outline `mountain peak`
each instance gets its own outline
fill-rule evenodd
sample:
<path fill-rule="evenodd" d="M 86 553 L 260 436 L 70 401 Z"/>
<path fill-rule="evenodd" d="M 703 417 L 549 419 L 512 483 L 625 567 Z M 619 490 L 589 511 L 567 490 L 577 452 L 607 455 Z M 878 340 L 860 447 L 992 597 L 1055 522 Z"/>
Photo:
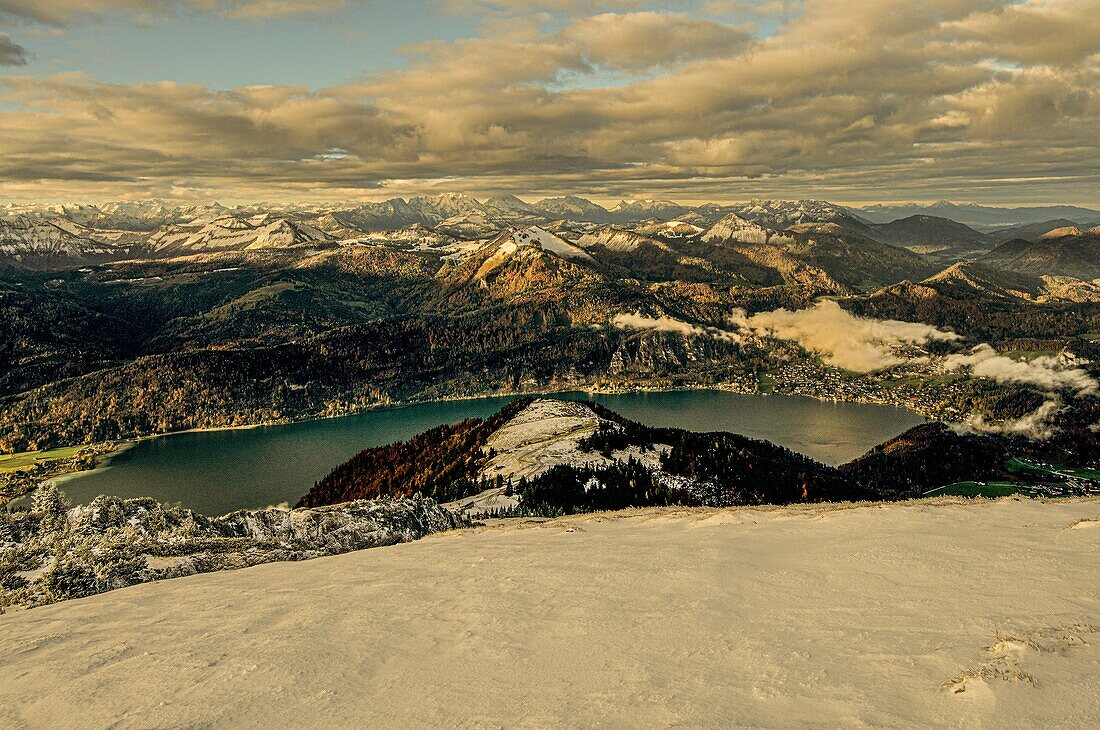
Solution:
<path fill-rule="evenodd" d="M 1066 226 L 1068 227 L 1055 228 L 1043 234 L 1039 237 L 1039 240 L 1053 239 L 1073 236 L 1074 237 L 1081 236 L 1082 232 L 1080 228 L 1076 226 Z"/>
<path fill-rule="evenodd" d="M 703 240 L 708 242 L 727 241 L 762 244 L 767 243 L 774 232 L 735 213 L 731 213 L 724 216 L 702 235 Z"/>

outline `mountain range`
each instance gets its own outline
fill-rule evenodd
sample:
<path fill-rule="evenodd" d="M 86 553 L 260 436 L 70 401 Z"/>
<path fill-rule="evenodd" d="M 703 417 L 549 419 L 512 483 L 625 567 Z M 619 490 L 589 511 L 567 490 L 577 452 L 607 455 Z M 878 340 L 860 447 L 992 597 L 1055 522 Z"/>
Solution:
<path fill-rule="evenodd" d="M 987 206 L 970 203 L 958 203 L 943 200 L 928 204 L 907 203 L 870 205 L 852 208 L 852 212 L 872 223 L 885 223 L 902 218 L 918 215 L 946 218 L 969 226 L 989 231 L 1041 222 L 1057 218 L 1069 219 L 1077 223 L 1100 222 L 1100 211 L 1079 206 L 1059 205 L 1008 207 Z"/>
<path fill-rule="evenodd" d="M 829 297 L 853 315 L 931 325 L 957 334 L 961 342 L 1037 352 L 1069 352 L 1088 360 L 1100 354 L 1100 283 L 1096 269 L 1096 231 L 1069 225 L 1001 243 L 957 222 L 926 215 L 881 225 L 856 217 L 840 206 L 814 201 L 756 201 L 738 206 L 677 206 L 659 201 L 636 201 L 608 209 L 574 196 L 530 203 L 508 196 L 482 202 L 459 194 L 350 206 L 178 207 L 153 202 L 102 206 L 7 207 L 0 222 L 0 363 L 0 451 L 93 442 L 195 428 L 281 421 L 350 412 L 373 405 L 450 396 L 576 388 L 727 384 L 747 392 L 766 387 L 773 372 L 819 361 L 795 340 L 731 331 L 732 317 L 804 309 Z M 928 388 L 836 384 L 829 389 L 929 409 L 990 407 L 1019 418 L 1042 394 L 1001 398 L 982 382 L 945 379 Z M 799 376 L 783 387 L 821 395 L 821 376 Z"/>
<path fill-rule="evenodd" d="M 261 205 L 229 208 L 219 205 L 174 205 L 160 201 L 50 206 L 11 204 L 0 208 L 0 263 L 34 268 L 60 268 L 127 259 L 156 259 L 197 253 L 324 246 L 335 242 L 368 241 L 436 246 L 459 241 L 486 240 L 503 231 L 535 225 L 566 238 L 612 235 L 600 227 L 612 226 L 663 242 L 699 237 L 725 218 L 733 216 L 777 233 L 802 226 L 830 223 L 837 227 L 829 231 L 905 248 L 942 264 L 978 257 L 1010 239 L 1032 240 L 1056 228 L 1082 227 L 1100 218 L 1100 212 L 1066 206 L 1019 209 L 1001 209 L 943 203 L 922 207 L 912 214 L 913 206 L 878 206 L 859 210 L 816 200 L 754 200 L 729 206 L 713 203 L 691 206 L 660 200 L 623 201 L 609 209 L 575 195 L 528 203 L 515 196 L 498 196 L 483 201 L 461 194 L 450 193 L 343 206 Z M 1005 220 L 1025 222 L 984 233 L 967 225 L 977 211 L 987 213 L 985 220 L 1010 210 Z"/>

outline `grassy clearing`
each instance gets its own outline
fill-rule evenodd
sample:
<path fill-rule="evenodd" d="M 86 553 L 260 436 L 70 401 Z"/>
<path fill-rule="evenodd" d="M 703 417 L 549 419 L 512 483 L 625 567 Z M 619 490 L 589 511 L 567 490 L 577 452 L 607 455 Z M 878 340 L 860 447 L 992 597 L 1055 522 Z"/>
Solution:
<path fill-rule="evenodd" d="M 24 452 L 4 455 L 0 455 L 0 473 L 16 471 L 40 462 L 61 459 L 69 459 L 74 457 L 85 447 L 75 446 L 42 451 Z"/>
<path fill-rule="evenodd" d="M 1067 475 L 1087 479 L 1100 480 L 1100 470 L 1092 469 L 1060 469 L 1055 466 L 1047 467 L 1036 464 L 1025 459 L 1014 457 L 1006 461 L 1006 468 L 1009 472 L 1017 474 L 1036 475 L 1046 479 L 1052 479 L 1063 482 Z"/>
<path fill-rule="evenodd" d="M 1018 492 L 1016 485 L 1010 482 L 995 482 L 981 483 L 969 481 L 951 484 L 929 492 L 924 496 L 958 496 L 970 498 L 993 498 L 1012 495 Z"/>
<path fill-rule="evenodd" d="M 762 373 L 758 375 L 758 388 L 761 393 L 770 393 L 774 392 L 776 382 L 775 378 L 767 374 Z"/>
<path fill-rule="evenodd" d="M 1012 457 L 1006 462 L 1005 466 L 1008 471 L 1012 473 L 1037 474 L 1046 476 L 1052 473 L 1050 469 L 1042 467 L 1027 460 L 1016 457 Z"/>

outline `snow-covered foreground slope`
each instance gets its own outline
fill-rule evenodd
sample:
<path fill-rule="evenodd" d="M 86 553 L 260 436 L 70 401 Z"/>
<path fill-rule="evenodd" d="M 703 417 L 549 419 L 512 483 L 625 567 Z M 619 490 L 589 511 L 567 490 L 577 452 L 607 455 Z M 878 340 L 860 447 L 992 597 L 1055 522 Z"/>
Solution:
<path fill-rule="evenodd" d="M 0 618 L 0 727 L 349 726 L 666 726 L 1097 727 L 1100 712 L 1100 501 L 994 502 L 930 501 L 853 507 L 824 505 L 716 510 L 657 509 L 450 532 L 408 544 L 299 563 L 277 564 L 143 585 Z"/>

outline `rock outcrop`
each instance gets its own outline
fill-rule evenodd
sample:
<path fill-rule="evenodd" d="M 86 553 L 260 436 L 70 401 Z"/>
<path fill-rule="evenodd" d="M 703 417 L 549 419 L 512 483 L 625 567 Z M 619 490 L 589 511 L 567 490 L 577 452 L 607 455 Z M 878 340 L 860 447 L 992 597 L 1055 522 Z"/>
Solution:
<path fill-rule="evenodd" d="M 102 496 L 85 506 L 67 509 L 55 488 L 46 487 L 37 491 L 30 511 L 0 513 L 0 608 L 16 605 L 33 606 L 90 595 L 143 582 L 280 561 L 300 560 L 415 540 L 428 534 L 464 526 L 467 521 L 426 498 L 363 500 L 325 507 L 289 510 L 274 508 L 236 512 L 213 519 L 183 508 L 165 506 L 150 498 L 129 499 Z"/>

